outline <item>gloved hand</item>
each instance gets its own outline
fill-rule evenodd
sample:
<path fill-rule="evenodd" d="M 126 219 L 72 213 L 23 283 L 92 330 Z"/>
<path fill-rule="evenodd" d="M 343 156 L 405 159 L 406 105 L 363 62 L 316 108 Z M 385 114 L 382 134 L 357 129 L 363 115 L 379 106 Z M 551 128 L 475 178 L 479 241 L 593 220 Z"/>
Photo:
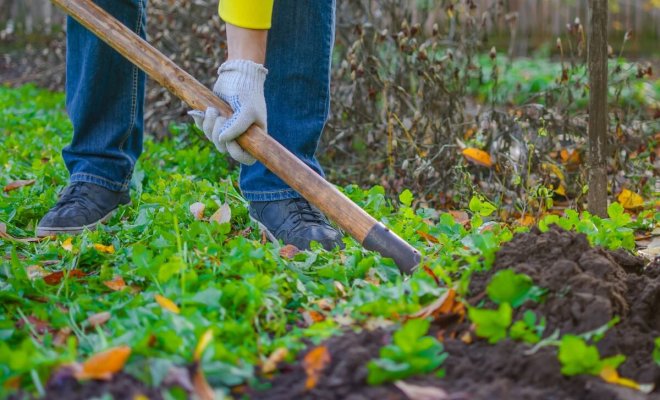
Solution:
<path fill-rule="evenodd" d="M 251 165 L 256 161 L 248 152 L 242 149 L 235 139 L 247 130 L 253 123 L 267 131 L 267 116 L 264 92 L 264 84 L 268 70 L 261 65 L 247 60 L 231 60 L 222 64 L 218 70 L 218 77 L 212 92 L 228 103 L 235 113 L 228 119 L 221 116 L 216 108 L 210 107 L 204 112 L 191 110 L 188 114 L 194 118 L 196 124 L 215 145 L 220 152 L 227 153 L 242 164 Z"/>

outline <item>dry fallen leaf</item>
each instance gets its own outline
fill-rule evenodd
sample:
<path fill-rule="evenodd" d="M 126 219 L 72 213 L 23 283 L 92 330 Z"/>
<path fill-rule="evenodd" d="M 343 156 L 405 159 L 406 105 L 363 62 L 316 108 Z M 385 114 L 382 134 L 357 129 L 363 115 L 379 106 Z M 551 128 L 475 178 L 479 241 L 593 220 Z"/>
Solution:
<path fill-rule="evenodd" d="M 315 387 L 322 371 L 330 363 L 331 358 L 326 346 L 318 346 L 306 354 L 303 360 L 303 364 L 307 377 L 305 386 L 307 390 L 309 390 Z"/>
<path fill-rule="evenodd" d="M 56 285 L 60 283 L 64 279 L 65 273 L 64 271 L 57 271 L 44 276 L 43 278 L 46 283 L 50 285 Z M 67 278 L 83 278 L 87 275 L 84 272 L 78 269 L 75 269 L 67 271 Z"/>
<path fill-rule="evenodd" d="M 200 202 L 196 202 L 192 204 L 191 204 L 189 208 L 189 209 L 193 216 L 195 220 L 202 220 L 203 218 L 204 213 L 205 209 L 205 204 Z"/>
<path fill-rule="evenodd" d="M 44 268 L 39 265 L 31 265 L 27 267 L 26 266 L 26 271 L 28 278 L 32 281 L 38 278 L 42 278 L 47 275 L 48 275 L 48 273 Z"/>
<path fill-rule="evenodd" d="M 167 310 L 176 314 L 180 314 L 180 310 L 178 306 L 171 300 L 163 296 L 156 294 L 155 297 L 156 302 L 163 308 Z"/>
<path fill-rule="evenodd" d="M 63 327 L 57 331 L 53 339 L 53 345 L 57 347 L 62 347 L 66 345 L 68 339 L 72 332 L 71 328 L 67 327 Z"/>
<path fill-rule="evenodd" d="M 607 382 L 634 389 L 642 392 L 643 393 L 649 393 L 653 390 L 654 386 L 653 384 L 640 384 L 630 379 L 620 377 L 616 369 L 610 366 L 606 366 L 601 370 L 600 375 L 603 380 Z"/>
<path fill-rule="evenodd" d="M 431 243 L 437 244 L 438 243 L 439 243 L 438 239 L 430 234 L 420 230 L 417 230 L 417 234 L 424 239 Z"/>
<path fill-rule="evenodd" d="M 209 219 L 209 221 L 213 221 L 221 224 L 225 223 L 229 223 L 231 219 L 231 209 L 227 203 L 223 203 L 214 213 Z"/>
<path fill-rule="evenodd" d="M 279 253 L 281 257 L 290 259 L 300 252 L 300 251 L 296 246 L 289 244 L 287 244 L 281 248 Z"/>
<path fill-rule="evenodd" d="M 126 287 L 126 284 L 121 275 L 115 275 L 112 280 L 106 281 L 103 282 L 104 285 L 111 289 L 115 291 L 120 291 Z"/>
<path fill-rule="evenodd" d="M 335 288 L 339 293 L 341 297 L 346 297 L 346 291 L 343 284 L 342 283 L 338 281 L 334 281 L 334 284 Z"/>
<path fill-rule="evenodd" d="M 517 225 L 521 226 L 530 227 L 534 225 L 536 221 L 534 217 L 528 214 L 524 214 L 526 215 L 522 216 L 516 220 Z"/>
<path fill-rule="evenodd" d="M 442 400 L 449 399 L 448 393 L 444 390 L 438 387 L 426 386 L 412 385 L 400 380 L 395 382 L 394 381 L 394 385 L 404 393 L 409 400 Z"/>
<path fill-rule="evenodd" d="M 87 318 L 87 322 L 88 322 L 90 327 L 94 328 L 100 326 L 101 326 L 107 322 L 111 317 L 111 313 L 106 311 L 102 312 L 101 312 L 94 314 Z"/>
<path fill-rule="evenodd" d="M 451 214 L 455 222 L 464 226 L 465 226 L 470 223 L 470 218 L 466 211 L 456 210 L 449 210 L 448 213 Z"/>
<path fill-rule="evenodd" d="M 216 399 L 215 393 L 211 387 L 206 379 L 201 366 L 197 363 L 195 372 L 193 378 L 193 383 L 194 391 L 196 395 L 199 400 L 212 400 Z"/>
<path fill-rule="evenodd" d="M 638 208 L 642 206 L 644 202 L 643 198 L 639 195 L 627 189 L 623 189 L 619 195 L 618 195 L 617 199 L 622 206 L 627 209 L 634 209 Z"/>
<path fill-rule="evenodd" d="M 17 180 L 12 182 L 8 184 L 3 188 L 4 192 L 9 192 L 16 189 L 27 186 L 33 185 L 35 182 L 34 178 L 29 180 Z"/>
<path fill-rule="evenodd" d="M 410 318 L 426 318 L 430 316 L 438 317 L 440 315 L 447 314 L 452 312 L 454 306 L 456 293 L 454 289 L 448 289 L 443 295 L 433 302 L 429 304 L 414 314 L 410 315 Z"/>
<path fill-rule="evenodd" d="M 113 245 L 109 245 L 95 244 L 92 246 L 98 251 L 104 253 L 112 254 L 116 251 L 115 250 Z"/>
<path fill-rule="evenodd" d="M 570 151 L 566 149 L 562 149 L 560 152 L 560 157 L 563 163 L 566 164 L 580 164 L 581 162 L 581 156 L 579 150 L 575 149 Z"/>
<path fill-rule="evenodd" d="M 273 351 L 267 359 L 261 366 L 261 372 L 264 374 L 269 374 L 275 372 L 278 363 L 284 360 L 289 353 L 288 349 L 284 348 L 285 347 L 281 347 Z"/>
<path fill-rule="evenodd" d="M 315 323 L 320 322 L 325 320 L 325 316 L 319 312 L 314 310 L 307 310 L 302 313 L 303 318 L 308 326 L 310 326 L 314 324 Z"/>
<path fill-rule="evenodd" d="M 492 162 L 490 155 L 486 152 L 482 150 L 474 148 L 467 148 L 462 151 L 463 156 L 468 160 L 478 165 L 487 167 L 491 167 L 493 163 Z"/>
<path fill-rule="evenodd" d="M 131 348 L 127 346 L 119 346 L 94 355 L 84 362 L 79 370 L 73 374 L 78 380 L 89 379 L 94 379 L 107 380 L 111 379 L 114 374 L 122 370 L 131 353 Z"/>
<path fill-rule="evenodd" d="M 71 252 L 73 250 L 72 237 L 69 237 L 61 243 L 62 248 L 67 251 Z"/>

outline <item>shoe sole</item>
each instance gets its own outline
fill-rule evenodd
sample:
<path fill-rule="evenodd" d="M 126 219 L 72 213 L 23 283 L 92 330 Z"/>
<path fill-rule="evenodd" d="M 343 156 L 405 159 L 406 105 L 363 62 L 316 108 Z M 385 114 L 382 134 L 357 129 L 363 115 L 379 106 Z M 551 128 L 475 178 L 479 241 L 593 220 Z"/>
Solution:
<path fill-rule="evenodd" d="M 36 235 L 38 237 L 44 237 L 51 236 L 59 234 L 79 234 L 86 230 L 94 231 L 100 224 L 104 224 L 106 222 L 118 211 L 119 207 L 116 207 L 99 220 L 91 224 L 81 226 L 71 227 L 51 227 L 37 228 Z M 133 202 L 130 202 L 124 205 L 130 206 Z"/>

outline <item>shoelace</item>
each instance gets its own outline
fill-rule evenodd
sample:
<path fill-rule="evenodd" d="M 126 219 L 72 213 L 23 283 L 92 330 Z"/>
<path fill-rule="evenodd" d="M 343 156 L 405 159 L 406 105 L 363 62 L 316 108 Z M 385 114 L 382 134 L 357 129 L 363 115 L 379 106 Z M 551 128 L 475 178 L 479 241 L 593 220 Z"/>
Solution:
<path fill-rule="evenodd" d="M 73 183 L 66 191 L 61 194 L 56 206 L 57 211 L 70 205 L 77 205 L 81 206 L 89 216 L 93 209 L 98 209 L 97 205 L 89 198 L 89 193 L 83 190 L 85 184 L 79 183 Z"/>
<path fill-rule="evenodd" d="M 292 217 L 295 218 L 294 223 L 296 228 L 301 222 L 317 223 L 316 224 L 324 225 L 327 224 L 322 214 L 317 210 L 311 207 L 309 203 L 305 200 L 301 198 L 294 198 L 296 199 L 291 199 L 287 205 L 292 212 Z"/>

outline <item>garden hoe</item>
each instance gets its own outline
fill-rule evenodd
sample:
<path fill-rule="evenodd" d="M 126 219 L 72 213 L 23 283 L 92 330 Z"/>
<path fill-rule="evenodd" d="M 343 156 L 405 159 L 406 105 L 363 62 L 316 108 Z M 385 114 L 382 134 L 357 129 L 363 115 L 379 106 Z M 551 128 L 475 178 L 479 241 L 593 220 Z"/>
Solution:
<path fill-rule="evenodd" d="M 256 125 L 252 126 L 236 140 L 246 150 L 363 245 L 366 249 L 376 251 L 386 257 L 392 258 L 403 273 L 410 273 L 420 261 L 420 253 L 398 236 L 368 214 Z M 215 107 L 224 116 L 228 118 L 232 112 L 231 108 L 203 85 L 152 46 L 95 4 L 90 0 L 51 0 L 67 13 L 195 110 L 203 111 L 210 107 Z"/>

